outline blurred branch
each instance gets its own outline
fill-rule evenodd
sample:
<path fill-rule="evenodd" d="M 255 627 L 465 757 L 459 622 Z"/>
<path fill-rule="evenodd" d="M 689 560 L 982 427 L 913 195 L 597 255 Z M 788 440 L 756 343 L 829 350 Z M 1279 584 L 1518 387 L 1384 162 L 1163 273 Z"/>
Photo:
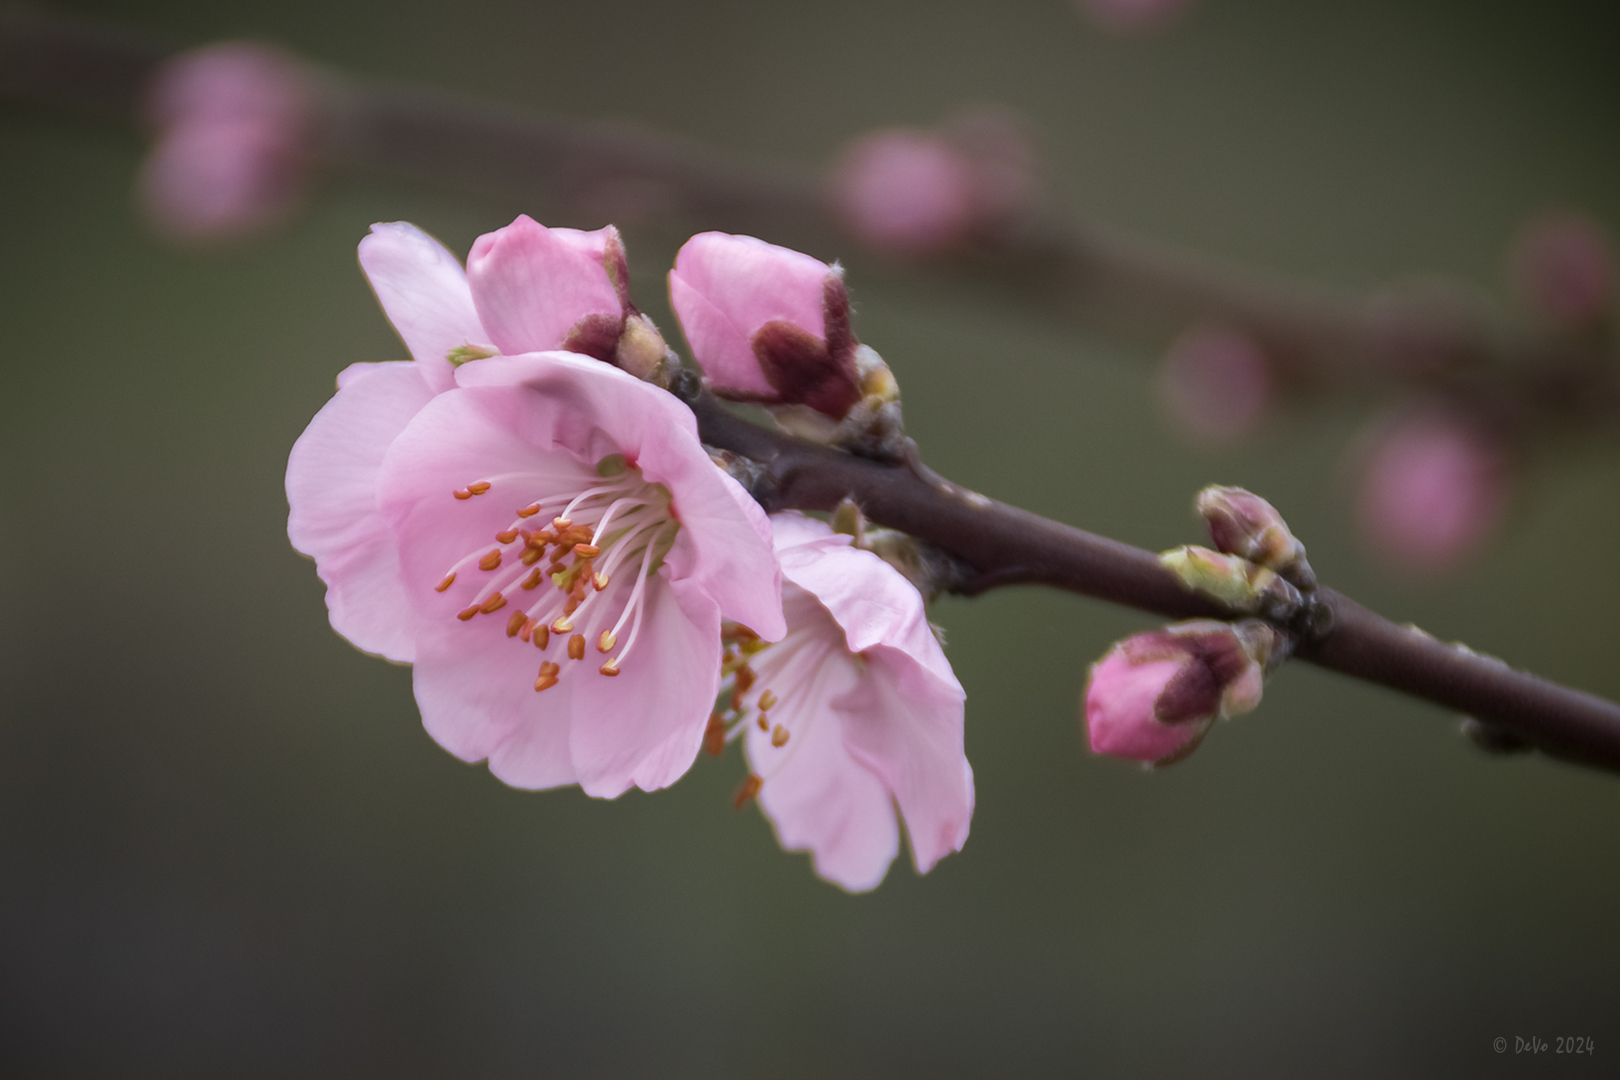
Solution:
<path fill-rule="evenodd" d="M 1252 336 L 1284 379 L 1303 386 L 1394 382 L 1440 390 L 1466 400 L 1513 430 L 1550 420 L 1608 427 L 1620 420 L 1620 384 L 1611 335 L 1514 329 L 1488 313 L 1419 292 L 1371 299 L 1248 270 L 1074 221 L 1037 202 L 925 261 L 929 266 L 1004 281 L 1064 311 L 1111 330 L 1163 339 L 1197 322 L 1215 322 Z M 319 71 L 315 154 L 328 168 L 387 174 L 446 187 L 572 210 L 578 216 L 676 232 L 715 229 L 767 236 L 774 242 L 832 256 L 863 245 L 842 220 L 824 178 L 731 156 L 630 125 L 563 121 L 437 90 L 375 82 Z M 0 8 L 0 95 L 99 116 L 135 119 L 143 87 L 166 50 L 119 28 L 13 6 Z"/>
<path fill-rule="evenodd" d="M 770 431 L 732 414 L 706 392 L 692 401 L 704 442 L 764 464 L 767 474 L 754 493 L 768 509 L 832 510 L 845 498 L 853 499 L 873 521 L 926 541 L 960 562 L 960 577 L 946 586 L 968 596 L 1009 584 L 1044 584 L 1174 619 L 1243 617 L 1186 590 L 1154 553 L 1089 533 L 961 489 L 920 469 L 877 463 Z M 1315 594 L 1331 615 L 1320 632 L 1301 634 L 1298 627 L 1283 627 L 1299 639 L 1295 655 L 1319 666 L 1428 700 L 1500 729 L 1553 756 L 1620 772 L 1620 705 L 1548 681 L 1412 628 L 1398 626 L 1333 590 L 1323 588 Z"/>

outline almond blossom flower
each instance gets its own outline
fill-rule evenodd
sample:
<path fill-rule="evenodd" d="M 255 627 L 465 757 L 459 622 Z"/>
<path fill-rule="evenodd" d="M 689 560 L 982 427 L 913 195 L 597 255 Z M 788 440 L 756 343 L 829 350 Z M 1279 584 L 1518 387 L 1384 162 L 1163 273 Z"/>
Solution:
<path fill-rule="evenodd" d="M 964 755 L 963 692 L 927 622 L 922 596 L 897 570 L 818 520 L 787 512 L 770 518 L 783 575 L 783 601 L 788 633 L 779 643 L 767 645 L 743 628 L 728 629 L 727 667 L 732 678 L 731 729 L 719 715 L 710 721 L 710 751 L 717 752 L 727 739 L 743 735 L 752 772 L 738 800 L 756 796 L 785 849 L 811 851 L 817 874 L 853 892 L 876 888 L 899 849 L 899 816 L 904 818 L 916 868 L 923 874 L 966 841 L 974 802 L 972 771 Z"/>
<path fill-rule="evenodd" d="M 537 244 L 532 221 L 474 248 L 478 263 L 471 285 L 453 256 L 410 225 L 378 226 L 362 245 L 361 260 L 388 313 L 416 358 L 412 362 L 353 366 L 292 451 L 287 481 L 291 541 L 318 562 L 334 627 L 361 648 L 416 665 L 414 680 L 426 727 L 442 745 L 470 762 L 488 758 L 492 772 L 515 787 L 546 787 L 577 782 L 590 794 L 612 798 L 633 784 L 649 789 L 672 783 L 693 760 L 719 683 L 721 614 L 780 637 L 779 581 L 763 512 L 701 449 L 692 413 L 670 394 L 593 358 L 563 351 L 497 355 L 500 345 L 520 349 L 600 315 L 577 302 L 592 288 L 547 270 L 580 234 Z M 594 271 L 590 261 L 573 261 L 577 276 Z M 512 285 L 512 277 L 537 284 L 534 292 Z"/>

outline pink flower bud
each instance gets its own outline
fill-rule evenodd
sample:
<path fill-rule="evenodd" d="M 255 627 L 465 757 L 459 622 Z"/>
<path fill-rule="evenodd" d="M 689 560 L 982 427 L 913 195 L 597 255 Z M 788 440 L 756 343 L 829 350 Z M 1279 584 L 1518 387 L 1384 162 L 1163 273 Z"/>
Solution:
<path fill-rule="evenodd" d="M 849 328 L 849 307 L 840 270 L 804 254 L 748 237 L 712 232 L 694 236 L 681 249 L 669 277 L 672 304 L 695 356 L 718 396 L 772 405 L 801 404 L 835 420 L 842 419 L 862 396 L 856 362 L 857 344 Z"/>
<path fill-rule="evenodd" d="M 942 138 L 922 131 L 891 129 L 871 133 L 854 142 L 844 154 L 833 178 L 833 193 L 837 208 L 850 231 L 868 244 L 906 254 L 927 254 L 965 241 L 976 219 L 973 165 L 959 150 Z"/>
<path fill-rule="evenodd" d="M 1411 414 L 1379 432 L 1362 465 L 1358 501 L 1359 528 L 1365 542 L 1377 553 L 1399 566 L 1422 574 L 1447 570 L 1473 553 L 1502 522 L 1509 502 L 1510 468 L 1505 451 L 1480 425 L 1436 408 Z"/>
<path fill-rule="evenodd" d="M 1171 421 L 1195 441 L 1207 445 L 1228 444 L 1254 431 L 1263 417 L 1272 392 L 1272 377 L 1264 354 L 1249 336 L 1219 327 L 1204 326 L 1190 330 L 1173 342 L 1158 376 L 1158 397 Z"/>
<path fill-rule="evenodd" d="M 285 217 L 296 205 L 308 181 L 312 132 L 312 96 L 307 74 L 296 60 L 272 48 L 246 43 L 227 43 L 188 53 L 168 62 L 155 78 L 148 93 L 145 111 L 160 133 L 138 179 L 138 200 L 157 229 L 180 241 L 201 242 L 246 235 Z"/>
<path fill-rule="evenodd" d="M 1224 622 L 1198 621 L 1136 635 L 1117 644 L 1101 661 L 1093 665 L 1083 700 L 1090 748 L 1095 752 L 1154 764 L 1170 764 L 1194 750 L 1216 718 L 1254 709 L 1260 699 L 1263 672 L 1238 630 Z"/>
<path fill-rule="evenodd" d="M 1190 4 L 1192 0 L 1075 0 L 1081 11 L 1102 28 L 1120 33 L 1140 33 L 1160 28 L 1178 17 Z"/>
<path fill-rule="evenodd" d="M 624 325 L 628 307 L 625 250 L 613 225 L 591 232 L 565 228 L 548 228 L 522 214 L 510 225 L 477 238 L 467 258 L 467 275 L 480 320 L 500 352 L 509 355 L 564 349 L 612 362 Z"/>
<path fill-rule="evenodd" d="M 1509 251 L 1509 281 L 1517 293 L 1537 312 L 1561 323 L 1590 322 L 1607 312 L 1611 303 L 1615 274 L 1612 254 L 1604 230 L 1594 219 L 1577 213 L 1547 213 L 1532 220 L 1521 229 Z"/>

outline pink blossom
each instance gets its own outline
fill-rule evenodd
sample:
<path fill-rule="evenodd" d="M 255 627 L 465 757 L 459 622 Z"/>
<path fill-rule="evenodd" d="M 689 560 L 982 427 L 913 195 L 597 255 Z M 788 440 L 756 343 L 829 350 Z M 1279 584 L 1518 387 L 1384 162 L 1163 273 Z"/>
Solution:
<path fill-rule="evenodd" d="M 921 595 L 901 574 L 871 552 L 858 549 L 823 523 L 791 512 L 770 519 L 784 578 L 783 600 L 788 632 L 781 642 L 762 649 L 745 634 L 728 665 L 736 670 L 732 706 L 741 714 L 730 734 L 745 734 L 753 790 L 785 849 L 811 851 L 818 875 L 854 892 L 877 887 L 899 849 L 899 818 L 903 817 L 917 871 L 924 873 L 966 841 L 974 802 L 972 774 L 964 753 L 963 692 L 927 622 Z"/>
<path fill-rule="evenodd" d="M 1246 335 L 1216 326 L 1198 326 L 1179 337 L 1170 347 L 1158 379 L 1159 400 L 1175 426 L 1197 442 L 1208 445 L 1225 445 L 1253 432 L 1263 418 L 1272 392 L 1272 377 L 1263 351 Z"/>
<path fill-rule="evenodd" d="M 728 398 L 772 404 L 802 404 L 834 419 L 842 419 L 861 396 L 855 356 L 857 346 L 849 327 L 849 307 L 840 270 L 804 254 L 750 237 L 711 232 L 692 237 L 681 249 L 669 278 L 671 302 L 697 360 L 716 393 Z"/>
<path fill-rule="evenodd" d="M 1512 286 L 1533 309 L 1550 318 L 1565 323 L 1585 323 L 1601 316 L 1610 308 L 1615 281 L 1615 269 L 1608 239 L 1599 223 L 1585 215 L 1574 213 L 1546 213 L 1527 223 L 1516 238 L 1509 253 L 1509 275 Z"/>
<path fill-rule="evenodd" d="M 149 217 L 161 230 L 181 240 L 202 241 L 227 238 L 251 233 L 285 216 L 298 203 L 308 179 L 313 124 L 310 80 L 296 60 L 270 47 L 244 43 L 226 43 L 188 53 L 168 62 L 156 77 L 147 98 L 147 113 L 160 135 L 140 174 L 138 196 Z"/>
<path fill-rule="evenodd" d="M 453 256 L 411 225 L 380 225 L 361 245 L 361 262 L 415 361 L 353 366 L 294 448 L 288 466 L 289 535 L 326 582 L 333 627 L 362 649 L 415 665 L 415 687 L 428 731 L 469 762 L 487 758 L 493 773 L 517 787 L 545 787 L 577 782 L 594 796 L 668 785 L 691 763 L 718 687 L 721 614 L 772 638 L 782 635 L 778 577 L 764 515 L 740 487 L 713 465 L 697 439 L 695 419 L 672 395 L 597 360 L 563 351 L 497 356 L 480 314 L 503 326 L 535 325 L 517 306 L 547 304 L 543 296 L 489 288 L 498 272 L 471 286 Z"/>
<path fill-rule="evenodd" d="M 833 198 L 849 229 L 858 237 L 877 247 L 910 254 L 927 254 L 965 241 L 977 218 L 974 166 L 959 149 L 943 138 L 926 132 L 906 129 L 890 129 L 871 133 L 854 142 L 845 152 L 833 179 Z"/>
<path fill-rule="evenodd" d="M 1448 569 L 1474 553 L 1505 517 L 1509 499 L 1509 466 L 1503 449 L 1476 424 L 1438 409 L 1411 414 L 1380 431 L 1362 465 L 1358 503 L 1358 520 L 1363 540 L 1376 552 L 1397 565 L 1418 573 L 1433 573 Z"/>
<path fill-rule="evenodd" d="M 1117 644 L 1102 660 L 1092 666 L 1084 697 L 1084 712 L 1091 751 L 1152 764 L 1169 764 L 1193 751 L 1217 717 L 1249 711 L 1259 703 L 1263 673 L 1240 634 L 1226 623 L 1197 621 L 1136 635 Z"/>

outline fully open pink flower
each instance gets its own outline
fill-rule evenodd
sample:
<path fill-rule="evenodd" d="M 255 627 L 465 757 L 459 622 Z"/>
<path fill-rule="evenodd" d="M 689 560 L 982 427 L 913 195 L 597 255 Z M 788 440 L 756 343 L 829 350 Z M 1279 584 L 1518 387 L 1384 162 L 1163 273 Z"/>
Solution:
<path fill-rule="evenodd" d="M 861 396 L 855 358 L 857 345 L 849 328 L 849 307 L 840 270 L 804 254 L 750 237 L 711 232 L 692 237 L 681 249 L 669 277 L 671 302 L 696 358 L 716 392 L 724 397 L 770 404 L 802 404 L 834 419 L 842 419 Z"/>
<path fill-rule="evenodd" d="M 878 886 L 899 849 L 897 810 L 905 822 L 916 867 L 922 873 L 966 841 L 974 803 L 972 773 L 964 753 L 963 692 L 927 622 L 921 595 L 903 576 L 872 553 L 857 549 L 823 523 L 791 512 L 772 517 L 776 549 L 785 579 L 783 599 L 789 633 L 780 643 L 758 650 L 738 673 L 733 705 L 744 713 L 734 731 L 746 732 L 748 757 L 757 779 L 758 799 L 785 849 L 811 851 L 818 875 L 856 892 Z"/>
<path fill-rule="evenodd" d="M 415 683 L 426 726 L 443 745 L 466 760 L 489 759 L 492 772 L 516 786 L 545 787 L 577 781 L 594 796 L 667 785 L 690 765 L 718 686 L 721 614 L 775 637 L 783 632 L 776 570 L 764 515 L 740 487 L 709 461 L 689 410 L 668 393 L 593 359 L 563 352 L 495 356 L 479 316 L 520 323 L 525 314 L 481 299 L 447 251 L 410 226 L 379 226 L 362 246 L 360 259 L 416 361 L 353 366 L 294 448 L 288 467 L 289 533 L 296 548 L 316 558 L 335 628 L 363 649 L 416 664 Z M 545 302 L 508 289 L 508 306 Z"/>

